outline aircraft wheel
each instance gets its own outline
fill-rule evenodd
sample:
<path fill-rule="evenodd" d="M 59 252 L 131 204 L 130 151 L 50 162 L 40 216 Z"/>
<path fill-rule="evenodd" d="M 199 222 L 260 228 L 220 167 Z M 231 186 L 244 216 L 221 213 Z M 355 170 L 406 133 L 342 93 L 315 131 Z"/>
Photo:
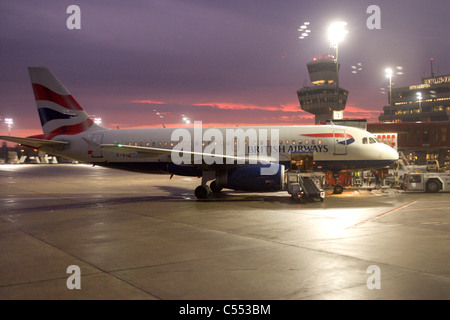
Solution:
<path fill-rule="evenodd" d="M 210 185 L 210 188 L 213 193 L 219 193 L 223 188 L 219 186 L 218 185 L 216 181 L 212 181 Z"/>
<path fill-rule="evenodd" d="M 342 186 L 338 185 L 337 184 L 334 188 L 334 189 L 333 193 L 336 194 L 342 194 L 342 193 L 344 189 Z"/>
<path fill-rule="evenodd" d="M 206 199 L 210 197 L 211 195 L 211 189 L 206 185 L 199 185 L 195 190 L 195 196 L 199 199 Z"/>

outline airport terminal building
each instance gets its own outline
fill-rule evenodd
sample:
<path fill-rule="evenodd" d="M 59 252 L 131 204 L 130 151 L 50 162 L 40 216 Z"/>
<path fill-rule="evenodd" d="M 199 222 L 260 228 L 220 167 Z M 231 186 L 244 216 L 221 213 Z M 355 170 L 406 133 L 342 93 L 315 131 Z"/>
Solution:
<path fill-rule="evenodd" d="M 398 150 L 402 152 L 411 162 L 418 164 L 424 164 L 427 160 L 436 159 L 440 162 L 441 166 L 450 166 L 450 75 L 434 76 L 432 73 L 432 77 L 424 78 L 421 84 L 398 88 L 392 88 L 390 96 L 390 105 L 383 107 L 383 113 L 379 117 L 379 123 L 368 123 L 367 128 L 370 132 L 385 133 L 396 133 L 398 136 Z"/>
<path fill-rule="evenodd" d="M 421 165 L 425 164 L 427 160 L 438 160 L 441 166 L 450 167 L 450 121 L 436 121 L 432 122 L 415 122 L 389 123 L 385 122 L 375 123 L 367 123 L 367 131 L 374 133 L 389 134 L 393 133 L 397 134 L 398 143 L 397 150 L 403 153 L 410 163 Z"/>
<path fill-rule="evenodd" d="M 424 78 L 422 84 L 414 85 L 398 88 L 392 88 L 390 96 L 390 105 L 383 107 L 383 113 L 379 117 L 379 122 L 392 122 L 396 123 L 405 122 L 419 122 L 450 121 L 450 75 L 445 75 L 441 76 Z"/>

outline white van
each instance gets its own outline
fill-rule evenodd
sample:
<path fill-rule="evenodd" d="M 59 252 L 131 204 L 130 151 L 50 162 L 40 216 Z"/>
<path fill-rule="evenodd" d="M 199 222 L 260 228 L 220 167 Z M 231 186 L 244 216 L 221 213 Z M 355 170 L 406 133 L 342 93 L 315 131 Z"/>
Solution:
<path fill-rule="evenodd" d="M 439 171 L 439 164 L 438 160 L 427 160 L 426 166 L 426 170 L 429 171 L 435 171 L 435 172 Z"/>

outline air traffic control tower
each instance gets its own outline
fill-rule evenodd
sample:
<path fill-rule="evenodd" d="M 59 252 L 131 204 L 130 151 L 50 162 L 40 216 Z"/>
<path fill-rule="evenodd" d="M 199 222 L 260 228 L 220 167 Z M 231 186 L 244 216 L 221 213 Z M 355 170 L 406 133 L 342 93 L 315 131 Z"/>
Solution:
<path fill-rule="evenodd" d="M 334 118 L 334 111 L 344 111 L 348 95 L 348 91 L 340 87 L 339 86 L 339 80 L 336 65 L 336 61 L 332 55 L 327 55 L 315 58 L 307 64 L 310 80 L 313 85 L 312 87 L 306 87 L 302 88 L 297 91 L 301 109 L 315 115 L 315 123 L 317 124 Z M 339 94 L 337 94 L 337 87 L 339 87 Z"/>

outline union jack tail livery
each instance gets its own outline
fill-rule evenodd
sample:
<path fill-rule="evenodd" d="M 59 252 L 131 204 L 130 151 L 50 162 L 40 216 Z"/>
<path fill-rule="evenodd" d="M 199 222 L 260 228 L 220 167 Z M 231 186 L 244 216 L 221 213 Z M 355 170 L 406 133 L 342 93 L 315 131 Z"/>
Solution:
<path fill-rule="evenodd" d="M 40 119 L 45 138 L 50 139 L 59 135 L 74 135 L 87 130 L 100 129 L 78 103 L 60 81 L 48 68 L 40 67 L 32 67 L 28 68 Z"/>

